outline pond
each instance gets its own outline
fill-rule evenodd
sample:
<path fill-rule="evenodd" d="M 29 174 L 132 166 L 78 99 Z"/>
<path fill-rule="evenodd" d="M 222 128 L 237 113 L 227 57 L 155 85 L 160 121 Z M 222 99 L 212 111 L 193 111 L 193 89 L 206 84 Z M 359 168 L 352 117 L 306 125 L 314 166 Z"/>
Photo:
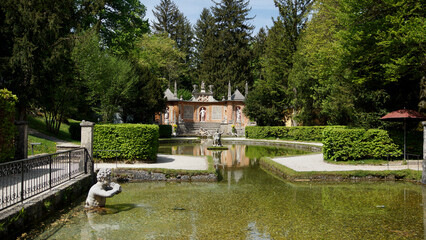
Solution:
<path fill-rule="evenodd" d="M 281 148 L 253 148 L 249 146 L 239 145 L 249 160 L 231 160 L 218 162 L 224 180 L 216 183 L 199 183 L 143 182 L 122 184 L 123 192 L 107 200 L 107 206 L 104 213 L 96 213 L 84 211 L 83 202 L 45 230 L 37 239 L 424 239 L 424 213 L 422 193 L 422 186 L 407 183 L 395 182 L 313 183 L 291 183 L 283 181 L 262 170 L 256 160 L 256 156 L 250 156 L 250 148 L 266 152 L 283 154 L 285 150 Z M 162 152 L 179 151 L 178 147 L 169 146 L 160 148 Z M 181 153 L 189 154 L 185 151 L 196 151 L 197 146 L 181 148 Z M 235 144 L 234 149 L 239 149 Z"/>

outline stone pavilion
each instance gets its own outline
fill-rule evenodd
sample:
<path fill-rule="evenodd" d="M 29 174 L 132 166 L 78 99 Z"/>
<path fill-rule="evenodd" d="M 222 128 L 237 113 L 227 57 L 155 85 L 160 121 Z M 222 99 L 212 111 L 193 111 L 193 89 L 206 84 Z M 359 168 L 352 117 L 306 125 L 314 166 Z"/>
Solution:
<path fill-rule="evenodd" d="M 158 124 L 173 125 L 177 124 L 177 135 L 202 135 L 208 131 L 211 133 L 218 130 L 227 135 L 232 135 L 232 126 L 234 126 L 238 135 L 244 135 L 244 130 L 247 125 L 251 124 L 248 118 L 244 115 L 243 110 L 245 106 L 245 97 L 248 93 L 248 87 L 247 82 L 244 96 L 237 88 L 232 95 L 231 88 L 231 83 L 228 84 L 228 96 L 219 101 L 214 98 L 213 85 L 209 85 L 207 91 L 203 81 L 198 91 L 198 85 L 193 85 L 192 98 L 189 100 L 183 100 L 181 96 L 177 97 L 177 86 L 175 81 L 174 89 L 174 93 L 168 88 L 164 93 L 167 102 L 165 111 L 156 115 L 156 121 Z"/>

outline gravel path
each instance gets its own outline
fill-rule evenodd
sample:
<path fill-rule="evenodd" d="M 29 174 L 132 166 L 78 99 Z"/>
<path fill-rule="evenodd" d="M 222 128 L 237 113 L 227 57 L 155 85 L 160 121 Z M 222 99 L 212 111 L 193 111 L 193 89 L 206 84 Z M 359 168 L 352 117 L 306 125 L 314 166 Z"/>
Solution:
<path fill-rule="evenodd" d="M 292 169 L 296 171 L 302 172 L 319 171 L 341 171 L 364 170 L 374 171 L 393 170 L 401 170 L 405 169 L 420 170 L 422 169 L 421 165 L 421 161 L 408 161 L 408 165 L 394 165 L 396 164 L 388 165 L 348 165 L 332 164 L 328 163 L 323 160 L 323 154 L 313 154 L 309 155 L 306 155 L 290 157 L 277 157 L 271 160 L 276 162 Z"/>

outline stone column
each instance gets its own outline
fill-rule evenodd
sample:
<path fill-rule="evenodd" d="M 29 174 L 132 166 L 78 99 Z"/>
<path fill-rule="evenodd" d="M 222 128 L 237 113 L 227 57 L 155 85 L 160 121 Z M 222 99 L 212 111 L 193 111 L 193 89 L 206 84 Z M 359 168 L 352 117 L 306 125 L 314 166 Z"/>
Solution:
<path fill-rule="evenodd" d="M 94 123 L 92 122 L 87 121 L 83 120 L 80 124 L 81 128 L 81 147 L 82 147 L 86 148 L 91 158 L 92 156 L 93 158 L 93 133 Z"/>
<path fill-rule="evenodd" d="M 423 165 L 422 179 L 422 183 L 425 184 L 426 184 L 426 121 L 422 122 L 424 134 L 423 145 L 423 160 L 422 167 Z"/>
<path fill-rule="evenodd" d="M 15 138 L 15 158 L 16 160 L 25 159 L 28 157 L 28 122 L 24 121 L 15 121 L 15 125 L 17 126 L 17 134 Z"/>
<path fill-rule="evenodd" d="M 90 174 L 94 175 L 93 153 L 93 133 L 94 123 L 92 122 L 87 121 L 83 120 L 80 124 L 81 128 L 81 147 L 83 147 L 87 149 L 89 155 L 92 160 L 91 162 L 88 162 L 87 168 L 86 170 L 91 173 Z"/>

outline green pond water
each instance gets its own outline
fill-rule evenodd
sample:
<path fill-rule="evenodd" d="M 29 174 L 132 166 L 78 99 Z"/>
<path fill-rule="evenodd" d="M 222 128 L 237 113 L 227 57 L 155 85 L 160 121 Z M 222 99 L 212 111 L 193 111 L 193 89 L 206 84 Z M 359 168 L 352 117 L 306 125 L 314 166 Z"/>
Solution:
<path fill-rule="evenodd" d="M 232 160 L 231 164 L 218 162 L 223 181 L 215 183 L 191 183 L 145 182 L 122 184 L 122 193 L 107 200 L 107 206 L 103 212 L 88 212 L 84 210 L 83 202 L 47 228 L 44 232 L 38 235 L 37 239 L 259 239 L 424 239 L 424 210 L 422 194 L 426 196 L 426 189 L 414 184 L 398 182 L 315 183 L 291 183 L 283 181 L 262 170 L 253 157 L 247 165 L 242 161 Z M 282 154 L 286 150 L 267 148 L 271 152 L 278 151 Z M 247 154 L 251 146 L 243 148 Z"/>

